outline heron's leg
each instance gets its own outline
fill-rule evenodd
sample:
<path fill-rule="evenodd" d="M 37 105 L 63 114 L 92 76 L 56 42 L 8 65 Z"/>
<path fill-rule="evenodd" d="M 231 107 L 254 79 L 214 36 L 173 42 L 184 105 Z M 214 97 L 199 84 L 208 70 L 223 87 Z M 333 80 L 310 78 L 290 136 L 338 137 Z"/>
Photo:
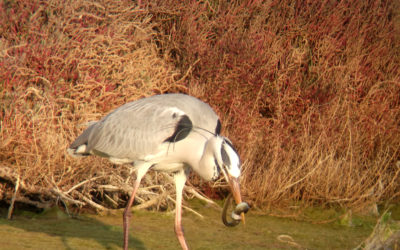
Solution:
<path fill-rule="evenodd" d="M 137 168 L 137 179 L 136 177 L 134 188 L 128 202 L 123 214 L 123 220 L 124 240 L 124 250 L 128 250 L 128 243 L 129 239 L 128 235 L 129 231 L 129 220 L 131 216 L 131 214 L 130 209 L 133 203 L 135 196 L 136 193 L 139 187 L 141 180 L 146 173 L 150 167 L 152 165 L 142 165 Z"/>
<path fill-rule="evenodd" d="M 176 188 L 176 203 L 175 228 L 175 232 L 178 239 L 182 248 L 182 249 L 186 250 L 189 248 L 188 247 L 185 240 L 181 222 L 182 210 L 182 203 L 183 189 L 187 178 L 186 174 L 184 170 L 181 171 L 174 175 L 174 177 Z"/>

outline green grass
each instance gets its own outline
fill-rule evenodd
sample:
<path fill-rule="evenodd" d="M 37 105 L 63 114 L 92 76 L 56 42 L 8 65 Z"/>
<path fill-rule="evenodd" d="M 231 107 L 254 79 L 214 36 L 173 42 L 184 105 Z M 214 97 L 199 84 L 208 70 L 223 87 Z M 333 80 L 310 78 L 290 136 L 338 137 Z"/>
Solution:
<path fill-rule="evenodd" d="M 190 204 L 197 211 L 204 215 L 204 220 L 186 211 L 184 212 L 183 221 L 186 239 L 191 249 L 295 249 L 300 246 L 309 249 L 352 249 L 369 236 L 376 222 L 376 218 L 357 218 L 357 223 L 350 227 L 342 225 L 337 221 L 330 223 L 318 224 L 290 219 L 267 216 L 251 211 L 246 215 L 246 224 L 231 228 L 224 227 L 220 219 L 220 212 L 214 209 L 207 208 L 200 203 Z M 13 220 L 0 219 L 0 249 L 122 249 L 122 213 L 118 211 L 114 214 L 104 215 L 81 215 L 73 219 L 56 212 L 45 213 L 40 215 L 27 213 L 16 213 Z M 131 219 L 130 236 L 130 249 L 179 249 L 179 244 L 175 237 L 173 226 L 174 222 L 174 213 L 168 213 L 141 211 L 135 211 Z M 278 237 L 284 235 L 290 236 L 293 242 L 280 241 Z M 331 212 L 327 211 L 328 217 L 332 216 Z M 318 220 L 322 217 L 319 210 Z"/>

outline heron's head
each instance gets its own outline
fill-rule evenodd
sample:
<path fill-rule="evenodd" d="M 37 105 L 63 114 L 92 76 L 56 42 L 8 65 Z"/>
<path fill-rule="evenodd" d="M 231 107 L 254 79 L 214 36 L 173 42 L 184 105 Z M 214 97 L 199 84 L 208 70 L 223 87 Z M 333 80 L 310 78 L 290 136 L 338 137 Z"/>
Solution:
<path fill-rule="evenodd" d="M 231 189 L 236 204 L 242 203 L 242 201 L 239 182 L 239 178 L 241 173 L 240 166 L 240 159 L 238 154 L 232 143 L 228 138 L 220 136 L 216 136 L 215 141 L 216 145 L 214 153 L 215 164 L 217 169 L 217 173 L 213 176 L 218 178 L 220 171 L 223 174 Z M 242 214 L 242 221 L 244 218 Z"/>
<path fill-rule="evenodd" d="M 240 159 L 238 154 L 236 150 L 233 146 L 231 141 L 227 137 L 217 136 L 211 139 L 214 144 L 214 148 L 213 152 L 214 160 L 217 170 L 214 176 L 213 180 L 216 180 L 219 176 L 220 172 L 222 172 L 225 178 L 233 178 L 238 179 L 240 175 Z"/>
<path fill-rule="evenodd" d="M 239 179 L 241 173 L 240 166 L 240 159 L 238 154 L 230 140 L 228 138 L 216 135 L 208 139 L 205 145 L 200 161 L 198 165 L 193 164 L 195 170 L 203 179 L 208 180 L 215 181 L 219 179 L 221 172 L 223 174 L 231 189 L 232 194 L 237 205 L 241 204 L 242 202 L 241 194 L 240 190 Z M 244 215 L 242 212 L 241 217 L 244 222 Z"/>

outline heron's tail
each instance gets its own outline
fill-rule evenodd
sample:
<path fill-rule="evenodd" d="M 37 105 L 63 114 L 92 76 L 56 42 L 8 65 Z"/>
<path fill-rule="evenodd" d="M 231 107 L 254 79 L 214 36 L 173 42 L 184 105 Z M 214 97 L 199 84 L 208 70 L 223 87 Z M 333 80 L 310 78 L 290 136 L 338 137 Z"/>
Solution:
<path fill-rule="evenodd" d="M 90 121 L 89 126 L 86 130 L 84 130 L 82 134 L 76 138 L 74 142 L 72 142 L 72 143 L 67 150 L 68 154 L 72 156 L 73 157 L 81 157 L 90 155 L 90 151 L 88 149 L 88 145 L 89 137 L 91 133 L 97 122 L 91 122 Z"/>

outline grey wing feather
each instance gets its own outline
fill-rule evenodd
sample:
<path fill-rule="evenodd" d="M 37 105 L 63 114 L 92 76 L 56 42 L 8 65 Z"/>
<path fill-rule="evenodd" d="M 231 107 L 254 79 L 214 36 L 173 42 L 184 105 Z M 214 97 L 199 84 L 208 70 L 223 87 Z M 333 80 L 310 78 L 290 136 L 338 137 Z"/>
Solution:
<path fill-rule="evenodd" d="M 95 127 L 97 123 L 98 122 L 93 122 L 81 135 L 76 138 L 74 142 L 70 145 L 68 151 L 72 156 L 87 155 L 90 153 L 86 150 L 87 148 L 88 141 L 91 133 Z M 82 147 L 82 152 L 77 152 L 79 147 Z"/>
<path fill-rule="evenodd" d="M 89 137 L 88 150 L 95 150 L 116 158 L 142 159 L 148 155 L 155 154 L 158 152 L 160 146 L 164 140 L 174 133 L 175 125 L 179 121 L 179 117 L 173 118 L 172 112 L 166 112 L 158 107 L 151 104 L 141 107 L 126 109 L 121 109 L 117 110 L 99 122 Z"/>
<path fill-rule="evenodd" d="M 77 147 L 83 143 L 87 144 L 85 152 L 94 152 L 103 156 L 109 156 L 117 158 L 123 158 L 135 160 L 139 159 L 143 159 L 147 156 L 159 153 L 163 143 L 172 143 L 176 140 L 181 140 L 191 131 L 193 127 L 200 128 L 206 132 L 206 136 L 211 136 L 214 132 L 218 130 L 219 123 L 219 119 L 209 105 L 193 97 L 180 94 L 167 94 L 141 99 L 124 105 L 118 108 L 96 123 L 91 126 L 86 130 L 71 144 L 70 148 Z"/>

